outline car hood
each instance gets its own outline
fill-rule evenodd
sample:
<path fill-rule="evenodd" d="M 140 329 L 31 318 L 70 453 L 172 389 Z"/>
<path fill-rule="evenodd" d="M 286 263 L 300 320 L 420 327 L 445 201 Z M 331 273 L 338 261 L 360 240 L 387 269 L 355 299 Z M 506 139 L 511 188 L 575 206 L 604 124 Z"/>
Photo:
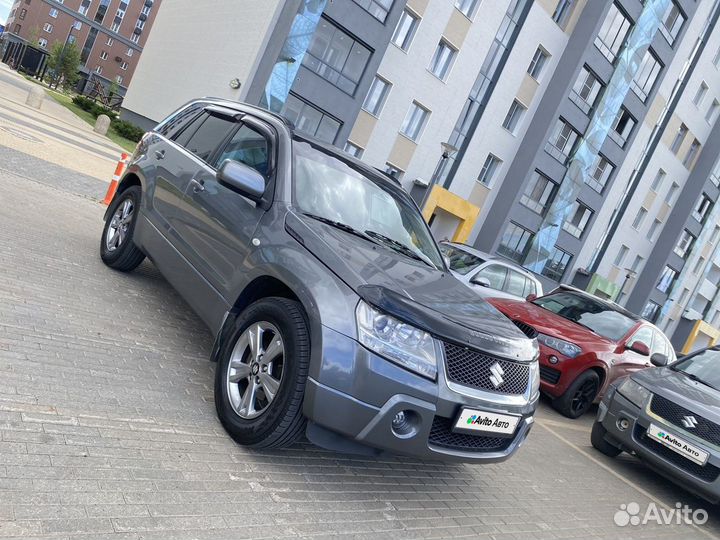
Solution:
<path fill-rule="evenodd" d="M 608 339 L 595 333 L 584 327 L 550 311 L 523 300 L 517 300 L 495 298 L 487 300 L 512 320 L 517 320 L 530 325 L 540 333 L 575 343 L 582 346 L 583 343 L 592 343 L 595 350 L 600 343 L 613 350 L 616 344 Z"/>
<path fill-rule="evenodd" d="M 644 386 L 653 393 L 661 395 L 669 400 L 720 424 L 720 392 L 699 382 L 694 381 L 682 373 L 666 367 L 642 370 L 632 375 L 633 380 Z"/>
<path fill-rule="evenodd" d="M 481 298 L 473 294 L 450 273 L 438 270 L 369 241 L 315 220 L 289 212 L 286 219 L 286 229 L 329 269 L 371 305 L 442 338 L 464 345 L 472 346 L 500 356 L 522 360 L 533 360 L 537 355 L 537 344 L 535 340 L 528 339 L 517 327 L 496 309 Z"/>

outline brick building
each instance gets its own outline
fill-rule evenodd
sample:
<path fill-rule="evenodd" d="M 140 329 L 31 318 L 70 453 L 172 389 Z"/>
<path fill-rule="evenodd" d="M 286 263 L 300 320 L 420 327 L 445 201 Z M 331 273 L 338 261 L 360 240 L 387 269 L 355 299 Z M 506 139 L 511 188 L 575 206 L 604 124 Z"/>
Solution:
<path fill-rule="evenodd" d="M 55 43 L 75 43 L 81 52 L 81 72 L 86 80 L 92 75 L 99 78 L 106 86 L 117 82 L 123 94 L 131 80 L 162 0 L 16 0 L 11 9 L 6 25 L 6 31 L 15 35 L 30 43 L 49 50 Z"/>

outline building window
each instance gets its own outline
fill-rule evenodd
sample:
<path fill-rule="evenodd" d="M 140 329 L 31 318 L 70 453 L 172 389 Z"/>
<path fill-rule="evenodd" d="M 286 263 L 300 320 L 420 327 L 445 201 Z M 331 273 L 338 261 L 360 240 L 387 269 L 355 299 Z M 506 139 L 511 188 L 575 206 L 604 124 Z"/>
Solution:
<path fill-rule="evenodd" d="M 299 131 L 308 134 L 328 143 L 334 143 L 342 124 L 338 121 L 320 109 L 300 99 L 295 94 L 290 94 L 287 99 L 281 113 L 285 116 L 292 122 Z"/>
<path fill-rule="evenodd" d="M 631 87 L 635 94 L 644 102 L 652 90 L 661 70 L 661 64 L 653 52 L 649 49 L 645 54 L 635 75 L 631 83 Z"/>
<path fill-rule="evenodd" d="M 42 48 L 47 48 L 48 43 L 47 39 L 43 38 L 39 38 L 38 43 L 38 45 Z"/>
<path fill-rule="evenodd" d="M 634 128 L 636 121 L 624 107 L 621 108 L 617 115 L 613 124 L 612 129 L 609 133 L 610 138 L 614 140 L 620 147 L 624 147 Z"/>
<path fill-rule="evenodd" d="M 387 175 L 396 180 L 400 181 L 403 175 L 404 175 L 404 171 L 393 165 L 389 163 L 386 163 L 385 172 Z"/>
<path fill-rule="evenodd" d="M 117 75 L 115 79 L 118 84 L 121 85 L 122 85 L 124 80 L 122 76 L 118 75 Z"/>
<path fill-rule="evenodd" d="M 660 189 L 666 176 L 666 172 L 662 169 L 659 169 L 650 187 L 652 191 L 657 193 Z"/>
<path fill-rule="evenodd" d="M 14 32 L 15 34 L 19 34 L 21 30 L 22 26 L 20 24 L 16 24 L 15 27 Z"/>
<path fill-rule="evenodd" d="M 541 74 L 544 66 L 549 56 L 549 55 L 542 47 L 538 47 L 534 55 L 528 68 L 527 72 L 530 76 L 536 80 L 539 80 Z"/>
<path fill-rule="evenodd" d="M 575 201 L 570 211 L 570 216 L 569 220 L 564 221 L 562 227 L 568 233 L 577 238 L 581 237 L 591 218 L 593 213 L 591 209 L 583 204 L 579 201 Z"/>
<path fill-rule="evenodd" d="M 591 174 L 585 178 L 585 183 L 589 185 L 594 190 L 599 193 L 602 193 L 615 167 L 602 155 L 598 154 L 595 159 Z"/>
<path fill-rule="evenodd" d="M 705 262 L 705 258 L 701 256 L 696 263 L 692 270 L 693 274 L 699 274 L 702 270 L 704 266 Z"/>
<path fill-rule="evenodd" d="M 344 151 L 352 156 L 356 158 L 361 159 L 364 152 L 364 149 L 357 145 L 349 141 L 347 141 L 344 147 Z"/>
<path fill-rule="evenodd" d="M 500 166 L 502 165 L 502 160 L 501 160 L 492 154 L 488 154 L 482 169 L 478 178 L 479 182 L 487 186 L 490 186 L 491 182 Z"/>
<path fill-rule="evenodd" d="M 659 219 L 655 219 L 649 229 L 647 238 L 651 242 L 655 242 L 662 223 Z"/>
<path fill-rule="evenodd" d="M 556 8 L 552 16 L 553 21 L 555 21 L 561 27 L 565 25 L 570 16 L 574 2 L 574 0 L 559 0 L 556 6 Z"/>
<path fill-rule="evenodd" d="M 400 132 L 412 140 L 417 141 L 420 137 L 430 115 L 430 111 L 415 101 L 411 105 L 401 127 Z"/>
<path fill-rule="evenodd" d="M 406 9 L 401 16 L 392 38 L 392 42 L 402 50 L 407 51 L 411 44 L 419 24 L 419 17 L 413 13 Z"/>
<path fill-rule="evenodd" d="M 129 66 L 129 64 L 127 62 L 123 61 L 120 65 L 121 70 L 127 70 Z"/>
<path fill-rule="evenodd" d="M 43 27 L 43 30 L 48 33 L 52 33 L 54 28 L 52 24 L 48 23 L 45 23 Z"/>
<path fill-rule="evenodd" d="M 472 19 L 476 13 L 480 0 L 455 0 L 455 7 L 468 18 Z"/>
<path fill-rule="evenodd" d="M 677 255 L 683 259 L 685 259 L 691 250 L 695 242 L 696 238 L 688 230 L 683 230 L 683 231 L 673 251 Z"/>
<path fill-rule="evenodd" d="M 135 43 L 139 43 L 140 39 L 140 34 L 133 33 L 131 37 L 131 40 Z"/>
<path fill-rule="evenodd" d="M 647 321 L 652 323 L 656 323 L 660 313 L 661 307 L 656 303 L 652 301 L 648 301 L 641 314 L 641 317 Z"/>
<path fill-rule="evenodd" d="M 58 10 L 55 8 L 51 8 L 49 12 L 49 16 L 52 18 L 57 18 L 58 16 Z"/>
<path fill-rule="evenodd" d="M 457 50 L 450 46 L 445 40 L 441 40 L 437 47 L 428 69 L 437 77 L 443 81 L 446 79 L 452 65 L 457 52 Z"/>
<path fill-rule="evenodd" d="M 692 217 L 698 221 L 699 223 L 704 224 L 708 216 L 713 205 L 712 200 L 707 195 L 703 193 L 700 198 L 695 208 L 692 213 Z"/>
<path fill-rule="evenodd" d="M 583 66 L 575 83 L 569 97 L 585 114 L 589 114 L 592 108 L 595 104 L 603 86 L 597 77 L 585 66 Z"/>
<path fill-rule="evenodd" d="M 514 134 L 516 129 L 518 126 L 527 109 L 524 105 L 521 104 L 518 100 L 514 100 L 503 122 L 502 126 L 509 131 Z"/>
<path fill-rule="evenodd" d="M 685 18 L 678 7 L 673 1 L 668 6 L 663 16 L 660 31 L 670 45 L 672 46 L 675 40 L 679 34 L 685 21 Z"/>
<path fill-rule="evenodd" d="M 637 254 L 630 268 L 630 271 L 637 273 L 639 273 L 642 264 L 644 260 L 642 256 L 638 255 Z"/>
<path fill-rule="evenodd" d="M 560 282 L 572 258 L 570 254 L 560 249 L 556 246 L 554 250 L 547 260 L 541 274 L 555 281 Z"/>
<path fill-rule="evenodd" d="M 615 4 L 612 4 L 598 35 L 595 40 L 595 45 L 606 58 L 613 64 L 616 57 L 625 41 L 631 27 L 631 23 L 619 9 Z"/>
<path fill-rule="evenodd" d="M 108 57 L 108 52 L 103 50 L 100 55 L 100 59 L 102 60 L 106 60 Z"/>
<path fill-rule="evenodd" d="M 106 41 L 106 45 L 108 46 L 112 46 L 114 43 L 114 39 L 112 37 L 108 37 Z"/>
<path fill-rule="evenodd" d="M 79 13 L 84 16 L 87 16 L 91 4 L 91 0 L 82 0 L 81 4 L 78 10 Z"/>
<path fill-rule="evenodd" d="M 629 247 L 625 245 L 621 245 L 621 247 L 615 259 L 613 264 L 618 267 L 622 267 L 622 266 L 629 251 Z"/>
<path fill-rule="evenodd" d="M 571 154 L 580 135 L 570 126 L 571 125 L 560 118 L 556 123 L 550 138 L 544 149 L 556 159 L 565 165 L 568 158 Z"/>
<path fill-rule="evenodd" d="M 674 199 L 676 194 L 679 190 L 679 186 L 680 185 L 675 182 L 673 182 L 668 191 L 665 198 L 665 202 L 669 205 L 671 205 L 674 203 Z"/>
<path fill-rule="evenodd" d="M 27 9 L 22 9 L 18 17 L 20 21 L 21 20 L 24 20 L 26 16 L 27 12 Z"/>
<path fill-rule="evenodd" d="M 707 112 L 705 116 L 705 120 L 709 123 L 712 123 L 715 119 L 717 112 L 720 107 L 720 103 L 715 99 L 714 99 Z"/>
<path fill-rule="evenodd" d="M 95 70 L 93 71 L 98 74 L 102 74 L 103 70 L 102 66 L 96 66 Z"/>
<path fill-rule="evenodd" d="M 693 104 L 698 107 L 700 106 L 708 91 L 708 85 L 703 81 L 700 85 L 693 99 Z"/>
<path fill-rule="evenodd" d="M 360 6 L 380 22 L 384 23 L 393 4 L 393 0 L 354 0 L 354 2 Z"/>
<path fill-rule="evenodd" d="M 309 48 L 303 59 L 303 65 L 343 91 L 353 95 L 364 72 L 371 55 L 371 50 L 355 40 L 327 19 L 321 19 Z"/>
<path fill-rule="evenodd" d="M 375 116 L 379 116 L 382 110 L 392 85 L 387 81 L 376 75 L 371 85 L 363 105 L 364 110 Z"/>
<path fill-rule="evenodd" d="M 665 266 L 665 267 L 656 286 L 656 288 L 662 292 L 667 294 L 672 288 L 679 274 L 680 273 L 669 266 Z"/>
<path fill-rule="evenodd" d="M 497 250 L 497 253 L 519 263 L 522 263 L 531 245 L 534 236 L 532 233 L 512 222 L 511 221 L 506 229 Z"/>
<path fill-rule="evenodd" d="M 683 161 L 683 165 L 687 168 L 690 168 L 693 164 L 701 146 L 700 142 L 696 139 L 694 139 L 690 146 L 686 155 Z"/>
<path fill-rule="evenodd" d="M 134 53 L 134 49 L 130 48 L 128 48 L 126 52 L 126 56 L 131 57 L 132 57 Z"/>
<path fill-rule="evenodd" d="M 559 186 L 549 178 L 538 171 L 535 171 L 520 200 L 521 204 L 538 214 L 543 216 L 552 202 Z"/>
<path fill-rule="evenodd" d="M 641 227 L 648 213 L 648 209 L 641 207 L 638 211 L 632 225 L 633 229 L 639 230 Z"/>
<path fill-rule="evenodd" d="M 687 126 L 683 122 L 679 127 L 675 137 L 670 147 L 670 151 L 675 154 L 676 154 L 683 143 L 688 132 Z"/>

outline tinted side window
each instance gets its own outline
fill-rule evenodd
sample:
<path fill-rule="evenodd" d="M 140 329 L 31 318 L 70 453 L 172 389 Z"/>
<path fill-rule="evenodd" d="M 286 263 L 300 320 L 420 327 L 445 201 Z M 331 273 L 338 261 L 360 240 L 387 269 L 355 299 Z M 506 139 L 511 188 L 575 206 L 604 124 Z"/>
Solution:
<path fill-rule="evenodd" d="M 628 346 L 629 345 L 640 342 L 646 345 L 650 348 L 652 344 L 653 338 L 653 332 L 651 328 L 646 326 L 639 329 L 632 337 L 628 342 Z"/>
<path fill-rule="evenodd" d="M 254 169 L 267 178 L 269 170 L 270 146 L 265 136 L 251 128 L 247 125 L 243 125 L 235 134 L 212 165 L 217 169 L 224 161 L 229 159 L 235 161 L 240 162 Z"/>
<path fill-rule="evenodd" d="M 187 125 L 193 120 L 197 118 L 203 107 L 203 104 L 195 104 L 186 108 L 170 117 L 157 127 L 157 131 L 162 135 L 169 138 L 174 138 Z"/>
<path fill-rule="evenodd" d="M 480 278 L 484 278 L 488 280 L 491 288 L 498 290 L 502 290 L 507 272 L 505 267 L 498 265 L 490 265 L 476 273 L 475 279 Z"/>
<path fill-rule="evenodd" d="M 537 295 L 537 289 L 536 284 L 534 280 L 528 278 L 526 281 L 526 286 L 523 295 L 525 298 L 531 294 L 533 294 Z"/>
<path fill-rule="evenodd" d="M 187 148 L 190 139 L 207 118 L 207 113 L 203 113 L 196 116 L 175 131 L 174 135 L 172 138 L 177 144 L 185 148 Z"/>
<path fill-rule="evenodd" d="M 508 270 L 508 279 L 504 290 L 510 294 L 517 296 L 522 297 L 526 286 L 526 278 L 521 274 L 512 270 Z"/>
<path fill-rule="evenodd" d="M 185 147 L 203 161 L 208 162 L 213 153 L 230 133 L 233 128 L 238 124 L 232 120 L 223 118 L 216 116 L 205 114 L 205 120 L 192 135 Z"/>

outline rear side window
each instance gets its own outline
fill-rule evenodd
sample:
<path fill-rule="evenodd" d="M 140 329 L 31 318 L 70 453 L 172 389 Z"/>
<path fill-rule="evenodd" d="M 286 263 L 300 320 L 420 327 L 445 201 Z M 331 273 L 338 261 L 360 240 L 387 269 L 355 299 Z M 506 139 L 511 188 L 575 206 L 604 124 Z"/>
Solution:
<path fill-rule="evenodd" d="M 539 294 L 537 292 L 536 282 L 532 279 L 528 278 L 526 280 L 526 286 L 524 292 L 522 296 L 526 298 L 531 294 L 535 295 Z"/>
<path fill-rule="evenodd" d="M 173 138 L 179 134 L 192 120 L 196 119 L 203 108 L 203 104 L 198 103 L 189 106 L 173 115 L 167 119 L 156 128 L 156 131 L 160 134 L 168 138 Z"/>
<path fill-rule="evenodd" d="M 196 130 L 186 129 L 176 141 L 200 159 L 208 163 L 213 154 L 230 133 L 237 125 L 235 121 L 210 114 L 204 113 L 202 122 Z M 192 132 L 185 145 L 182 141 L 185 137 L 185 132 Z M 191 124 L 188 128 L 195 128 Z"/>
<path fill-rule="evenodd" d="M 508 277 L 506 285 L 504 290 L 508 293 L 520 297 L 522 297 L 526 287 L 526 279 L 523 275 L 518 272 L 512 270 L 508 270 Z"/>

